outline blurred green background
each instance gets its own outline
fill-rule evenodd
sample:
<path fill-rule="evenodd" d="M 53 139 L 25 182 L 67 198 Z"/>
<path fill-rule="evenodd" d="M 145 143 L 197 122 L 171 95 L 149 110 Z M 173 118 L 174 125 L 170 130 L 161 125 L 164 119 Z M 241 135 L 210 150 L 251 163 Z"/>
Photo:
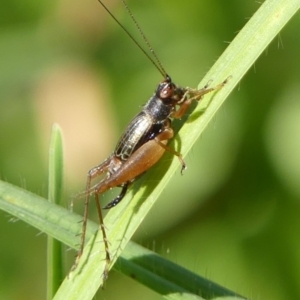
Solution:
<path fill-rule="evenodd" d="M 300 183 L 300 106 L 299 97 L 300 59 L 299 13 L 297 14 L 274 41 L 242 80 L 186 158 L 188 169 L 182 177 L 179 170 L 136 234 L 135 241 L 189 269 L 252 299 L 300 299 L 300 293 Z M 151 64 L 106 13 L 96 0 L 82 1 L 13 1 L 0 3 L 0 178 L 46 197 L 47 193 L 47 179 L 48 147 L 52 123 L 57 122 L 63 130 L 65 151 L 65 207 L 69 206 L 71 197 L 84 189 L 87 171 L 110 154 L 122 130 L 152 94 L 161 76 Z M 196 1 L 132 1 L 128 3 L 167 71 L 175 82 L 183 86 L 195 87 L 210 67 L 259 6 L 256 1 Z M 0 211 L 0 299 L 44 299 L 46 292 L 46 235 Z M 105 290 L 98 293 L 97 299 L 161 299 L 161 297 L 120 274 L 111 271 Z M 138 33 L 119 0 L 106 0 L 107 5 L 128 29 L 140 40 Z M 76 211 L 80 212 L 84 203 L 76 202 Z M 76 252 L 68 251 L 69 261 L 73 260 Z M 113 192 L 108 192 L 103 202 L 113 197 Z"/>

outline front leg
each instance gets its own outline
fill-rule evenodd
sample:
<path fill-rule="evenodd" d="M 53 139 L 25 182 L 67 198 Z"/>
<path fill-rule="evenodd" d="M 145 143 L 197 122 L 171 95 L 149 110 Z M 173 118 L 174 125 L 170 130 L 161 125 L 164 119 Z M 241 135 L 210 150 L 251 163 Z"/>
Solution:
<path fill-rule="evenodd" d="M 219 90 L 220 89 L 228 82 L 229 78 L 228 78 L 220 84 L 214 87 L 210 88 L 208 88 L 208 87 L 210 83 L 209 81 L 203 88 L 198 90 L 189 88 L 186 88 L 186 91 L 182 99 L 179 104 L 179 106 L 180 106 L 178 110 L 173 112 L 174 113 L 170 116 L 173 118 L 180 118 L 184 115 L 186 111 L 190 106 L 193 100 L 199 101 L 204 95 L 213 91 Z"/>

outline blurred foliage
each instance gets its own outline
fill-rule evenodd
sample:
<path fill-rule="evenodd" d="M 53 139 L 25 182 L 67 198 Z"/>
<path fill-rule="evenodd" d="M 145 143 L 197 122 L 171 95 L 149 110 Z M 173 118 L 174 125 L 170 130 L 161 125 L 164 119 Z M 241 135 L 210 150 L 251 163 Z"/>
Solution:
<path fill-rule="evenodd" d="M 188 169 L 182 178 L 178 172 L 137 233 L 135 240 L 186 267 L 252 299 L 298 299 L 300 295 L 299 281 L 300 267 L 300 241 L 298 237 L 300 188 L 298 183 L 300 176 L 300 105 L 298 100 L 300 71 L 298 56 L 300 44 L 299 33 L 299 18 L 297 14 L 243 79 L 186 159 Z M 0 13 L 0 175 L 2 179 L 42 195 L 47 196 L 47 176 L 48 146 L 52 124 L 56 122 L 60 124 L 64 133 L 66 168 L 65 173 L 66 207 L 71 196 L 84 189 L 86 172 L 109 155 L 121 131 L 152 93 L 161 76 L 143 55 L 110 18 L 96 1 L 65 1 L 52 2 L 20 1 L 1 2 Z M 256 1 L 205 1 L 189 0 L 188 5 L 182 1 L 132 1 L 128 3 L 147 37 L 173 80 L 183 86 L 195 86 L 239 30 L 259 7 Z M 0 265 L 0 299 L 44 299 L 46 292 L 46 238 L 33 229 L 20 222 L 9 222 L 11 217 L 0 211 L 1 232 Z M 112 272 L 103 295 L 99 295 L 98 299 L 126 299 L 125 292 L 129 299 L 159 299 L 161 298 L 130 280 Z M 107 4 L 124 25 L 140 40 L 139 34 L 119 1 L 106 0 Z M 75 203 L 79 210 L 83 203 Z M 104 196 L 111 200 L 112 193 Z"/>

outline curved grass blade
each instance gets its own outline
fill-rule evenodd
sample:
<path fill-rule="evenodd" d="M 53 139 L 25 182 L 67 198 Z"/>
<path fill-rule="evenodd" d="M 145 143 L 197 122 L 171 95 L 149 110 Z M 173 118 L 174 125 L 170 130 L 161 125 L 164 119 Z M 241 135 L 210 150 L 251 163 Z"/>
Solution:
<path fill-rule="evenodd" d="M 50 145 L 49 150 L 49 172 L 48 195 L 48 200 L 50 203 L 54 203 L 58 205 L 62 205 L 63 189 L 63 146 L 62 135 L 60 127 L 56 124 L 54 124 L 52 130 Z M 56 240 L 49 235 L 48 234 L 47 245 L 47 299 L 52 299 L 59 287 L 64 277 L 63 266 L 63 247 L 62 243 Z"/>
<path fill-rule="evenodd" d="M 173 263 L 149 250 L 142 247 L 132 242 L 129 242 L 119 258 L 114 268 L 118 271 L 134 279 L 167 298 L 168 299 L 212 299 L 217 296 L 233 296 L 237 299 L 245 299 L 233 292 L 211 281 L 185 269 Z M 20 188 L 4 182 L 0 181 L 0 208 L 5 211 L 26 222 L 59 241 L 73 248 L 78 250 L 79 244 L 78 234 L 81 230 L 81 223 L 82 217 L 67 210 L 40 197 Z M 98 229 L 98 224 L 89 221 L 87 237 L 92 239 Z M 78 295 L 72 293 L 72 299 L 85 299 L 87 296 L 81 293 Z"/>

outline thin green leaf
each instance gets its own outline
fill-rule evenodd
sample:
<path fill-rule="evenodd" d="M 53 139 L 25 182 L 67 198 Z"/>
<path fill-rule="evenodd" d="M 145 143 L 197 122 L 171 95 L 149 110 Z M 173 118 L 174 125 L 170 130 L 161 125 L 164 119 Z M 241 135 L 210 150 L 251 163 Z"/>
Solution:
<path fill-rule="evenodd" d="M 239 297 L 235 293 L 214 283 L 167 260 L 151 251 L 133 243 L 129 242 L 115 265 L 115 269 L 120 272 L 133 278 L 169 299 L 204 299 L 197 295 L 199 294 L 206 299 L 211 299 L 217 296 L 232 296 Z M 81 230 L 81 223 L 82 217 L 71 212 L 61 207 L 51 203 L 40 197 L 13 185 L 0 181 L 0 208 L 39 229 L 48 235 L 75 249 L 79 248 L 79 241 L 78 234 Z M 98 225 L 90 221 L 88 225 L 87 237 L 91 238 L 98 229 Z M 72 284 L 72 277 L 67 280 Z"/>
<path fill-rule="evenodd" d="M 201 294 L 201 299 L 212 299 L 218 296 L 230 296 L 235 297 L 236 300 L 245 298 L 227 289 L 175 264 L 157 254 L 134 243 L 129 242 L 115 264 L 114 269 L 119 271 L 129 276 L 151 288 L 168 299 L 199 299 Z"/>
<path fill-rule="evenodd" d="M 56 124 L 53 124 L 52 132 L 49 150 L 49 173 L 48 196 L 48 201 L 57 205 L 61 205 L 62 201 L 63 191 L 63 146 L 62 135 L 60 127 Z M 64 277 L 63 267 L 63 248 L 61 242 L 54 239 L 48 234 L 47 247 L 47 299 L 52 299 L 59 287 Z"/>

